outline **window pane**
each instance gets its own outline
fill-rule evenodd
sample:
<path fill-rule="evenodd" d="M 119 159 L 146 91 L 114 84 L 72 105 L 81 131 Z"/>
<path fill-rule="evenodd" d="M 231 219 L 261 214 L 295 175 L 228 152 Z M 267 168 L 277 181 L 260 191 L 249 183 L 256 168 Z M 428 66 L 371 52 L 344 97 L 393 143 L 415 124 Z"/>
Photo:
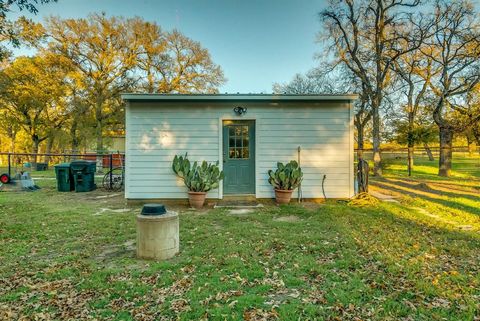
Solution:
<path fill-rule="evenodd" d="M 228 157 L 231 159 L 249 159 L 249 125 L 231 125 L 227 127 L 229 136 L 228 141 Z"/>

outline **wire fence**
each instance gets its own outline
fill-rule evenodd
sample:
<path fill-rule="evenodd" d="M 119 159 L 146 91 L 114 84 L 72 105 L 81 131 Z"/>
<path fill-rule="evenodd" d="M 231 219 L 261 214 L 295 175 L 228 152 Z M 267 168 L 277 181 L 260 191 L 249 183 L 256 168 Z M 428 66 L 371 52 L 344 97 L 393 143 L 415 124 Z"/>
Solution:
<path fill-rule="evenodd" d="M 102 154 L 90 153 L 57 153 L 48 153 L 50 154 L 42 153 L 14 153 L 0 152 L 0 168 L 11 177 L 15 173 L 29 170 L 38 171 L 44 171 L 50 169 L 55 165 L 62 163 L 68 163 L 74 160 L 82 160 L 95 161 L 97 165 L 97 170 L 107 169 L 111 171 L 115 168 L 122 167 L 123 169 L 125 162 L 125 154 L 117 152 L 117 153 Z"/>
<path fill-rule="evenodd" d="M 480 146 L 471 147 L 463 146 L 458 146 L 453 148 L 452 146 L 453 158 L 457 157 L 468 158 L 466 157 L 476 158 L 480 158 Z M 386 159 L 395 158 L 400 158 L 407 157 L 408 152 L 408 148 L 382 148 L 381 151 L 382 157 Z M 414 156 L 419 157 L 427 157 L 431 156 L 438 159 L 440 152 L 440 147 L 425 147 L 419 146 L 414 148 Z M 373 150 L 370 148 L 366 149 L 363 149 L 363 154 L 365 159 L 369 160 L 373 158 Z M 356 155 L 359 149 L 355 149 Z"/>

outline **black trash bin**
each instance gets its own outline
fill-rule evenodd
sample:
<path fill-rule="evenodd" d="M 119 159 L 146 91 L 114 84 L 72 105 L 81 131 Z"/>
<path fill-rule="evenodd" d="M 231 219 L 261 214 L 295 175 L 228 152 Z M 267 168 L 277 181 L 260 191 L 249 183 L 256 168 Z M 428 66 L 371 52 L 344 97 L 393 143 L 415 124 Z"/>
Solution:
<path fill-rule="evenodd" d="M 57 185 L 57 190 L 61 192 L 67 192 L 74 191 L 75 189 L 75 185 L 74 178 L 72 172 L 71 173 L 70 163 L 64 163 L 56 165 L 55 164 L 55 169 Z"/>
<path fill-rule="evenodd" d="M 48 163 L 36 163 L 36 167 L 35 170 L 38 171 L 44 171 L 48 170 Z"/>
<path fill-rule="evenodd" d="M 70 163 L 71 170 L 73 174 L 75 183 L 75 192 L 86 192 L 93 191 L 96 187 L 94 180 L 95 176 L 96 168 L 96 162 L 92 161 L 81 160 L 77 160 Z"/>

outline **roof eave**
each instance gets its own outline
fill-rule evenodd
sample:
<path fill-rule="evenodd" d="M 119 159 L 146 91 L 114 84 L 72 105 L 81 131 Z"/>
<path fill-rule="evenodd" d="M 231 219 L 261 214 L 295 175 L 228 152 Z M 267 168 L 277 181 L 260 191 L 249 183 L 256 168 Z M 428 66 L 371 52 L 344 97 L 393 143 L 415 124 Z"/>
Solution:
<path fill-rule="evenodd" d="M 258 94 L 182 94 L 149 94 L 129 93 L 125 93 L 120 95 L 123 100 L 134 101 L 152 100 L 157 101 L 233 101 L 237 100 L 260 101 L 352 101 L 358 99 L 358 94 L 327 95 L 292 95 Z"/>

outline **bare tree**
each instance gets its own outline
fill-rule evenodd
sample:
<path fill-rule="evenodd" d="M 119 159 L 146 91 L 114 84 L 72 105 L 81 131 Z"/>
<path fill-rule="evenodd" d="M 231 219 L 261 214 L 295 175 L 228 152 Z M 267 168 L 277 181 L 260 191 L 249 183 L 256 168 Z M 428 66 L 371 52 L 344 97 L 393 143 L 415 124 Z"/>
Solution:
<path fill-rule="evenodd" d="M 304 75 L 299 73 L 294 75 L 294 77 L 289 82 L 285 83 L 273 83 L 273 92 L 279 94 L 312 94 L 331 93 L 333 92 L 330 87 L 324 76 L 316 72 L 316 70 L 311 70 Z"/>
<path fill-rule="evenodd" d="M 432 76 L 432 59 L 426 58 L 422 55 L 419 48 L 404 55 L 394 62 L 392 66 L 393 71 L 399 76 L 400 82 L 400 89 L 406 102 L 404 108 L 402 108 L 403 113 L 406 114 L 407 125 L 406 128 L 406 140 L 408 152 L 407 162 L 408 166 L 408 175 L 411 176 L 414 162 L 414 150 L 415 144 L 419 142 L 422 135 L 417 134 L 422 131 L 416 130 L 416 118 L 422 104 L 425 104 L 425 98 L 428 93 L 428 89 Z"/>
<path fill-rule="evenodd" d="M 333 65 L 323 64 L 321 67 L 313 69 L 305 75 L 300 74 L 296 74 L 290 82 L 282 84 L 276 82 L 273 86 L 273 92 L 279 94 L 283 93 L 294 94 L 336 94 L 359 93 L 359 98 L 354 105 L 354 123 L 357 133 L 356 137 L 358 158 L 362 158 L 363 156 L 365 137 L 365 130 L 371 119 L 372 114 L 368 98 L 369 98 L 361 81 L 348 69 L 341 65 Z"/>
<path fill-rule="evenodd" d="M 480 24 L 472 3 L 468 1 L 448 1 L 440 0 L 436 2 L 433 17 L 434 24 L 433 28 L 434 34 L 426 40 L 426 45 L 422 47 L 422 51 L 425 56 L 433 61 L 433 67 L 435 74 L 429 82 L 429 86 L 435 98 L 433 106 L 433 118 L 439 129 L 440 151 L 438 175 L 443 176 L 449 176 L 452 164 L 452 148 L 453 136 L 455 132 L 461 132 L 473 124 L 480 121 L 480 113 L 474 115 L 471 106 L 468 102 L 469 96 L 474 88 L 480 81 Z"/>
<path fill-rule="evenodd" d="M 358 159 L 362 159 L 364 150 L 365 138 L 365 132 L 367 126 L 371 120 L 372 116 L 372 112 L 371 105 L 369 102 L 369 98 L 367 93 L 362 83 L 362 91 L 360 92 L 359 99 L 356 103 L 355 106 L 354 124 L 356 128 L 357 134 L 357 155 Z"/>
<path fill-rule="evenodd" d="M 374 175 L 382 175 L 380 149 L 381 137 L 380 133 L 381 125 L 380 109 L 384 100 L 385 90 L 390 82 L 391 66 L 403 55 L 419 47 L 424 37 L 425 28 L 405 28 L 412 20 L 412 14 L 403 9 L 410 9 L 416 7 L 420 4 L 420 0 L 340 0 L 331 2 L 329 7 L 320 13 L 325 29 L 323 37 L 332 44 L 330 48 L 339 62 L 347 66 L 362 82 L 371 107 L 372 117 L 372 132 L 374 159 Z M 418 23 L 422 23 L 422 19 L 418 18 Z"/>

